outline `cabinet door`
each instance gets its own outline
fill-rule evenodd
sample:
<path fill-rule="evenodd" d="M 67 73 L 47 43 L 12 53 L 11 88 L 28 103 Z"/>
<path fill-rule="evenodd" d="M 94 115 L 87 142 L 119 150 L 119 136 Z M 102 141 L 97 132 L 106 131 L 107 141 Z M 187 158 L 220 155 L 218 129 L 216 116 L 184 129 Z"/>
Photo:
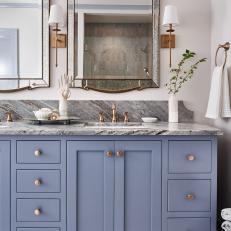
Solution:
<path fill-rule="evenodd" d="M 161 231 L 161 142 L 157 141 L 120 141 L 115 144 L 116 157 L 115 158 L 115 214 L 114 231 Z"/>
<path fill-rule="evenodd" d="M 5 230 L 6 231 L 10 230 L 10 154 L 11 156 L 10 149 L 10 141 L 0 141 L 0 229 L 1 231 Z"/>
<path fill-rule="evenodd" d="M 113 213 L 114 191 L 114 158 L 112 154 L 114 150 L 114 143 L 110 141 L 70 141 L 67 145 L 67 203 L 68 207 L 67 212 L 67 230 L 76 231 L 88 231 L 92 230 L 97 231 L 113 231 Z M 110 151 L 112 153 L 106 153 Z"/>

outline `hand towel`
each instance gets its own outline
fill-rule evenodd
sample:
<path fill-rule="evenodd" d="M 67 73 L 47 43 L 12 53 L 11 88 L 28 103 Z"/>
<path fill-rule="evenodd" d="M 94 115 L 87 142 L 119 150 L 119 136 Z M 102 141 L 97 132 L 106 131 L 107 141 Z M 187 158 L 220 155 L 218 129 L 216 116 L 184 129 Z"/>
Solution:
<path fill-rule="evenodd" d="M 231 111 L 230 98 L 230 94 L 229 83 L 228 70 L 226 66 L 223 71 L 223 86 L 222 90 L 223 92 L 222 105 L 221 116 L 224 118 L 230 118 L 231 116 Z"/>
<path fill-rule="evenodd" d="M 218 66 L 216 67 L 215 68 L 212 77 L 210 93 L 208 105 L 206 115 L 207 118 L 216 119 L 218 119 L 220 115 L 221 94 L 222 90 L 222 82 L 223 68 L 222 66 Z"/>
<path fill-rule="evenodd" d="M 226 221 L 224 222 L 223 222 L 221 226 L 224 231 L 231 231 L 231 222 L 230 221 Z"/>
<path fill-rule="evenodd" d="M 224 220 L 229 221 L 231 221 L 231 208 L 225 208 L 227 209 L 223 209 L 221 212 L 221 216 Z"/>

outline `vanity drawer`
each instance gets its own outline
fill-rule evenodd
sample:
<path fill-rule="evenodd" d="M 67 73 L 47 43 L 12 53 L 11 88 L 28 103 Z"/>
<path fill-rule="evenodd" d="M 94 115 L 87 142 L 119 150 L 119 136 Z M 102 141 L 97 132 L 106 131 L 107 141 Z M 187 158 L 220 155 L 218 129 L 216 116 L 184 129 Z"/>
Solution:
<path fill-rule="evenodd" d="M 58 228 L 17 228 L 17 231 L 60 231 L 60 229 Z"/>
<path fill-rule="evenodd" d="M 169 169 L 169 173 L 210 173 L 212 168 L 212 148 L 211 141 L 169 141 L 169 164 L 168 162 Z"/>
<path fill-rule="evenodd" d="M 60 185 L 61 177 L 60 170 L 17 170 L 17 192 L 20 193 L 47 193 L 51 192 L 56 193 L 60 192 Z"/>
<path fill-rule="evenodd" d="M 168 211 L 171 212 L 209 212 L 211 208 L 210 209 L 211 198 L 210 200 L 211 192 L 211 181 L 209 180 L 168 180 Z"/>
<path fill-rule="evenodd" d="M 194 231 L 210 231 L 211 229 L 210 222 L 210 218 L 169 218 L 167 222 L 168 227 L 167 230 L 170 231 L 189 231 L 187 230 Z"/>
<path fill-rule="evenodd" d="M 60 163 L 61 153 L 61 142 L 59 141 L 17 141 L 17 163 L 28 164 L 56 164 Z"/>
<path fill-rule="evenodd" d="M 60 220 L 60 200 L 58 199 L 17 199 L 17 221 L 20 222 L 59 222 Z"/>

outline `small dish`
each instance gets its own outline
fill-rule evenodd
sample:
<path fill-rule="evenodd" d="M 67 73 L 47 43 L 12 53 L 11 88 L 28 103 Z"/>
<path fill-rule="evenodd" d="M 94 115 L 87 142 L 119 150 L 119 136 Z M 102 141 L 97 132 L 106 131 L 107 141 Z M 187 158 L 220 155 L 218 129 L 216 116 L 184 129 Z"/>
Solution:
<path fill-rule="evenodd" d="M 158 120 L 158 118 L 154 117 L 143 117 L 142 120 L 144 123 L 156 123 Z"/>

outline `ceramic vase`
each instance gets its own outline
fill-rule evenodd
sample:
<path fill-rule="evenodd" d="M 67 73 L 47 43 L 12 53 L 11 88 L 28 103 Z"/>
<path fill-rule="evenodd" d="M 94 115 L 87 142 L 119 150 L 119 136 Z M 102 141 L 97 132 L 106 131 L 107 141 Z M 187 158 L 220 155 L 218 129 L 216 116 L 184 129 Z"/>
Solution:
<path fill-rule="evenodd" d="M 67 118 L 68 116 L 68 100 L 62 97 L 59 99 L 59 114 L 61 118 Z"/>
<path fill-rule="evenodd" d="M 175 94 L 170 94 L 169 97 L 169 123 L 177 123 L 179 122 L 178 115 L 178 100 Z"/>

